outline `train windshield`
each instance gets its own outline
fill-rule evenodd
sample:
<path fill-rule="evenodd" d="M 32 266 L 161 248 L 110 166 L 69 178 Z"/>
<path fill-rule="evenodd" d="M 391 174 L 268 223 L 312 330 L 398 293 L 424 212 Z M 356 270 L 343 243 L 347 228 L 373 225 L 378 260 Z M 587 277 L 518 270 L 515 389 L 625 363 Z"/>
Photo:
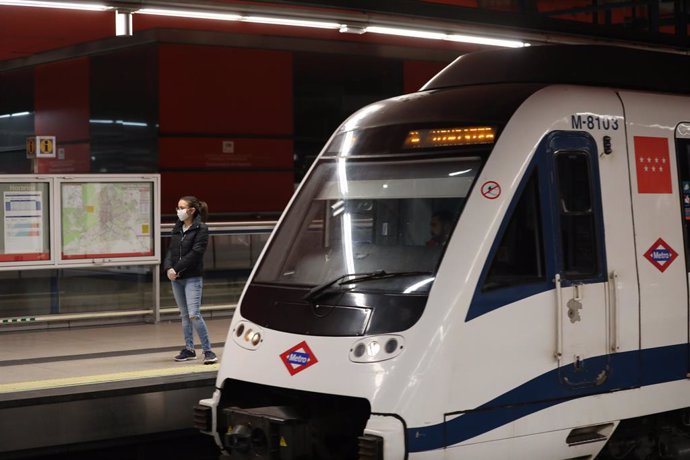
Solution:
<path fill-rule="evenodd" d="M 480 157 L 445 158 L 399 161 L 378 161 L 339 157 L 319 162 L 282 223 L 257 272 L 255 281 L 261 283 L 316 287 L 333 287 L 361 292 L 382 292 L 404 294 L 426 294 L 430 288 L 447 242 L 481 166 Z"/>

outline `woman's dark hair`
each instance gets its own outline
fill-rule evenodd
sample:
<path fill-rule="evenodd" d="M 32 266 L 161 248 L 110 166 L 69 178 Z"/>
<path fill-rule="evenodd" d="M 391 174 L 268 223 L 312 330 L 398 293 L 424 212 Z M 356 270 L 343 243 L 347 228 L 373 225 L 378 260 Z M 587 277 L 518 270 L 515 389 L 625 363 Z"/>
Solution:
<path fill-rule="evenodd" d="M 185 201 L 189 207 L 193 208 L 199 213 L 202 222 L 206 222 L 208 217 L 208 206 L 206 202 L 200 200 L 194 196 L 184 196 L 179 199 Z"/>

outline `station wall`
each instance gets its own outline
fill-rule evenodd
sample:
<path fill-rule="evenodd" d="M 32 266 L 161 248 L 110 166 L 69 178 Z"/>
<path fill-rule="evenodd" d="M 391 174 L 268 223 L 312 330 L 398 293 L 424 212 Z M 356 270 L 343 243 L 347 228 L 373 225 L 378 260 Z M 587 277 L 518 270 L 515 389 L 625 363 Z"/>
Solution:
<path fill-rule="evenodd" d="M 29 173 L 53 174 L 70 173 L 161 173 L 161 215 L 172 216 L 178 196 L 193 194 L 208 202 L 212 215 L 277 214 L 283 209 L 309 165 L 337 125 L 352 112 L 369 103 L 418 89 L 448 62 L 404 60 L 392 58 L 192 44 L 154 43 L 57 61 L 0 74 L 0 92 L 10 96 L 0 99 L 0 174 Z M 58 157 L 34 162 L 25 159 L 25 137 L 32 135 L 52 135 L 57 137 Z"/>

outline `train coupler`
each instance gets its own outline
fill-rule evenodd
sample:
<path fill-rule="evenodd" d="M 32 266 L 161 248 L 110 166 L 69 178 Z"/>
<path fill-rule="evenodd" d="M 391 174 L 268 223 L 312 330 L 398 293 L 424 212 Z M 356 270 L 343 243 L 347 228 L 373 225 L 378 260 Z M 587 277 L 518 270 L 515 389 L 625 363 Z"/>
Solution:
<path fill-rule="evenodd" d="M 233 459 L 258 459 L 283 460 L 292 459 L 296 460 L 310 458 L 311 449 L 306 421 L 299 416 L 294 409 L 284 406 L 268 406 L 256 408 L 246 408 L 230 407 L 223 410 L 226 418 L 228 427 L 223 439 L 223 443 Z"/>

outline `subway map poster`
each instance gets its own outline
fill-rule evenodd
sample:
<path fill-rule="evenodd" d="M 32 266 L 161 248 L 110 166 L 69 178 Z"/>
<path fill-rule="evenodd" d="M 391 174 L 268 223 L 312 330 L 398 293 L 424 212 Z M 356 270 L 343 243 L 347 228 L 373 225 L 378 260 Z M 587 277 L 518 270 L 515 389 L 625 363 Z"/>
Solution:
<path fill-rule="evenodd" d="M 154 255 L 154 197 L 153 182 L 112 182 L 80 183 L 62 182 L 61 187 L 61 247 L 63 260 L 67 259 L 141 257 Z"/>

